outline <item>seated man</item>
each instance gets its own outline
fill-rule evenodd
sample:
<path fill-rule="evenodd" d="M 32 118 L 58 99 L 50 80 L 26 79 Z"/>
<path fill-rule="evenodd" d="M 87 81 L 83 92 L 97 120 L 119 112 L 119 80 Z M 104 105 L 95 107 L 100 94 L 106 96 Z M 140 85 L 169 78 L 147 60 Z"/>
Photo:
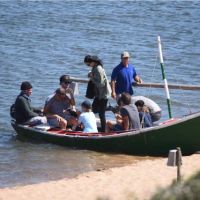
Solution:
<path fill-rule="evenodd" d="M 66 129 L 67 125 L 73 125 L 72 122 L 72 117 L 68 111 L 68 108 L 69 110 L 71 106 L 74 106 L 74 100 L 68 97 L 64 88 L 58 88 L 55 93 L 53 97 L 49 99 L 48 103 L 47 101 L 44 108 L 44 112 L 47 117 L 48 121 L 49 124 L 56 127 L 60 127 L 62 129 Z"/>
<path fill-rule="evenodd" d="M 120 99 L 119 97 L 118 103 L 120 107 L 119 114 L 115 115 L 116 116 L 117 124 L 113 124 L 112 122 L 108 121 L 107 124 L 107 128 L 106 132 L 108 132 L 113 131 L 111 130 L 118 131 L 125 130 L 125 131 L 133 129 L 139 129 L 140 127 L 140 123 L 139 114 L 137 110 L 136 106 L 131 103 L 131 95 L 127 93 L 122 93 Z"/>
<path fill-rule="evenodd" d="M 31 102 L 30 97 L 32 93 L 32 84 L 26 81 L 21 83 L 21 92 L 17 98 L 14 105 L 15 115 L 16 122 L 20 124 L 36 125 L 44 123 L 47 123 L 47 121 L 46 117 L 42 116 L 39 116 L 36 109 L 35 109 L 31 106 Z"/>
<path fill-rule="evenodd" d="M 144 101 L 140 100 L 139 100 L 135 102 L 135 104 L 138 110 L 140 119 L 140 121 L 143 129 L 144 128 L 153 126 L 152 119 L 148 109 L 144 104 Z"/>
<path fill-rule="evenodd" d="M 75 101 L 74 96 L 75 84 L 71 81 L 69 76 L 67 75 L 62 75 L 59 80 L 60 82 L 60 87 L 64 89 L 65 91 L 65 92 L 69 98 L 73 101 L 73 105 L 72 107 L 75 111 Z M 55 91 L 54 93 L 48 96 L 46 102 L 46 103 L 55 95 Z"/>

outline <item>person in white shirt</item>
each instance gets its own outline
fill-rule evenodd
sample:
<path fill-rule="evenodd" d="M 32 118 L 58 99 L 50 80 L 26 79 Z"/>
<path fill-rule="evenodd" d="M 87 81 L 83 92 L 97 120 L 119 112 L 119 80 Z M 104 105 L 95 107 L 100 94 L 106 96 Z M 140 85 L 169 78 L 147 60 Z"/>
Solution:
<path fill-rule="evenodd" d="M 87 100 L 85 101 L 81 104 L 82 110 L 82 112 L 79 117 L 78 124 L 82 124 L 81 125 L 83 128 L 83 132 L 88 132 L 86 133 L 93 132 L 91 133 L 98 132 L 96 120 L 96 118 L 93 112 L 92 111 L 92 107 L 91 103 Z"/>
<path fill-rule="evenodd" d="M 145 106 L 147 106 L 150 112 L 151 118 L 152 118 L 152 122 L 155 122 L 160 120 L 162 113 L 161 114 L 161 109 L 157 103 L 156 103 L 152 100 L 146 97 L 142 96 L 133 96 L 131 97 L 132 99 L 132 103 L 135 104 L 138 100 L 142 100 L 144 102 Z"/>

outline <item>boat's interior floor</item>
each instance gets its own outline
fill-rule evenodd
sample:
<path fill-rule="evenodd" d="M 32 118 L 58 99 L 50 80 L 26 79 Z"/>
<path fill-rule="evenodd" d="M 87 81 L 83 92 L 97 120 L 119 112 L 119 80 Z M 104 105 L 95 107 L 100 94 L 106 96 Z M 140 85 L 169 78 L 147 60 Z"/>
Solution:
<path fill-rule="evenodd" d="M 23 126 L 28 128 L 35 129 L 35 131 L 43 131 L 51 134 L 66 135 L 72 135 L 76 136 L 74 135 L 81 136 L 100 136 L 113 135 L 128 132 L 126 131 L 115 131 L 107 133 L 98 131 L 100 132 L 89 133 L 85 133 L 81 131 L 66 130 L 61 129 L 57 127 L 53 127 L 48 124 L 42 124 L 40 125 L 33 126 L 27 125 L 23 125 Z"/>
<path fill-rule="evenodd" d="M 42 125 L 31 126 L 27 125 L 23 125 L 26 127 L 30 127 L 36 130 L 40 131 L 44 131 L 51 134 L 65 135 L 80 136 L 100 136 L 113 135 L 128 132 L 133 132 L 137 130 L 121 131 L 116 131 L 107 133 L 103 132 L 89 133 L 85 133 L 81 131 L 80 131 L 62 130 L 62 129 L 55 127 L 53 127 L 48 124 L 40 124 Z M 178 118 L 172 118 L 174 119 L 167 120 L 163 122 L 159 123 L 155 123 L 154 126 L 159 126 L 161 125 L 175 122 L 179 120 Z"/>
<path fill-rule="evenodd" d="M 97 136 L 106 135 L 110 135 L 119 134 L 120 132 L 119 133 L 115 132 L 106 133 L 102 132 L 92 133 L 86 133 L 79 131 L 73 131 L 61 130 L 57 128 L 52 128 L 48 130 L 48 132 L 58 134 L 73 135 L 88 136 Z"/>

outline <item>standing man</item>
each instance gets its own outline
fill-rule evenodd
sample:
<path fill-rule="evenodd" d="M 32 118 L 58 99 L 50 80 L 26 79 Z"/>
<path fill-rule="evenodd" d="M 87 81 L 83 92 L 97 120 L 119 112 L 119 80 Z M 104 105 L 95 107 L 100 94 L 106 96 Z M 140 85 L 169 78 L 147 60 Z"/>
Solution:
<path fill-rule="evenodd" d="M 111 77 L 111 82 L 112 94 L 111 94 L 114 99 L 118 98 L 123 92 L 130 93 L 128 94 L 133 95 L 133 91 L 132 86 L 133 82 L 136 81 L 136 83 L 142 83 L 142 79 L 138 76 L 135 69 L 133 65 L 129 63 L 130 54 L 126 51 L 124 51 L 121 55 L 121 63 L 113 69 L 113 71 Z"/>

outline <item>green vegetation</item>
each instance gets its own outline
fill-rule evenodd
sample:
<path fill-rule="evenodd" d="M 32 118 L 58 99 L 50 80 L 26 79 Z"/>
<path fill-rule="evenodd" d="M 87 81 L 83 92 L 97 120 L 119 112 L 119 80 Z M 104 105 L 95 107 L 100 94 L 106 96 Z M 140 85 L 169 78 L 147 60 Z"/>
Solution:
<path fill-rule="evenodd" d="M 153 200 L 196 200 L 200 199 L 200 171 L 195 175 L 191 177 L 191 178 L 184 182 L 178 183 L 174 183 L 166 189 L 163 189 L 161 190 L 150 199 Z"/>

